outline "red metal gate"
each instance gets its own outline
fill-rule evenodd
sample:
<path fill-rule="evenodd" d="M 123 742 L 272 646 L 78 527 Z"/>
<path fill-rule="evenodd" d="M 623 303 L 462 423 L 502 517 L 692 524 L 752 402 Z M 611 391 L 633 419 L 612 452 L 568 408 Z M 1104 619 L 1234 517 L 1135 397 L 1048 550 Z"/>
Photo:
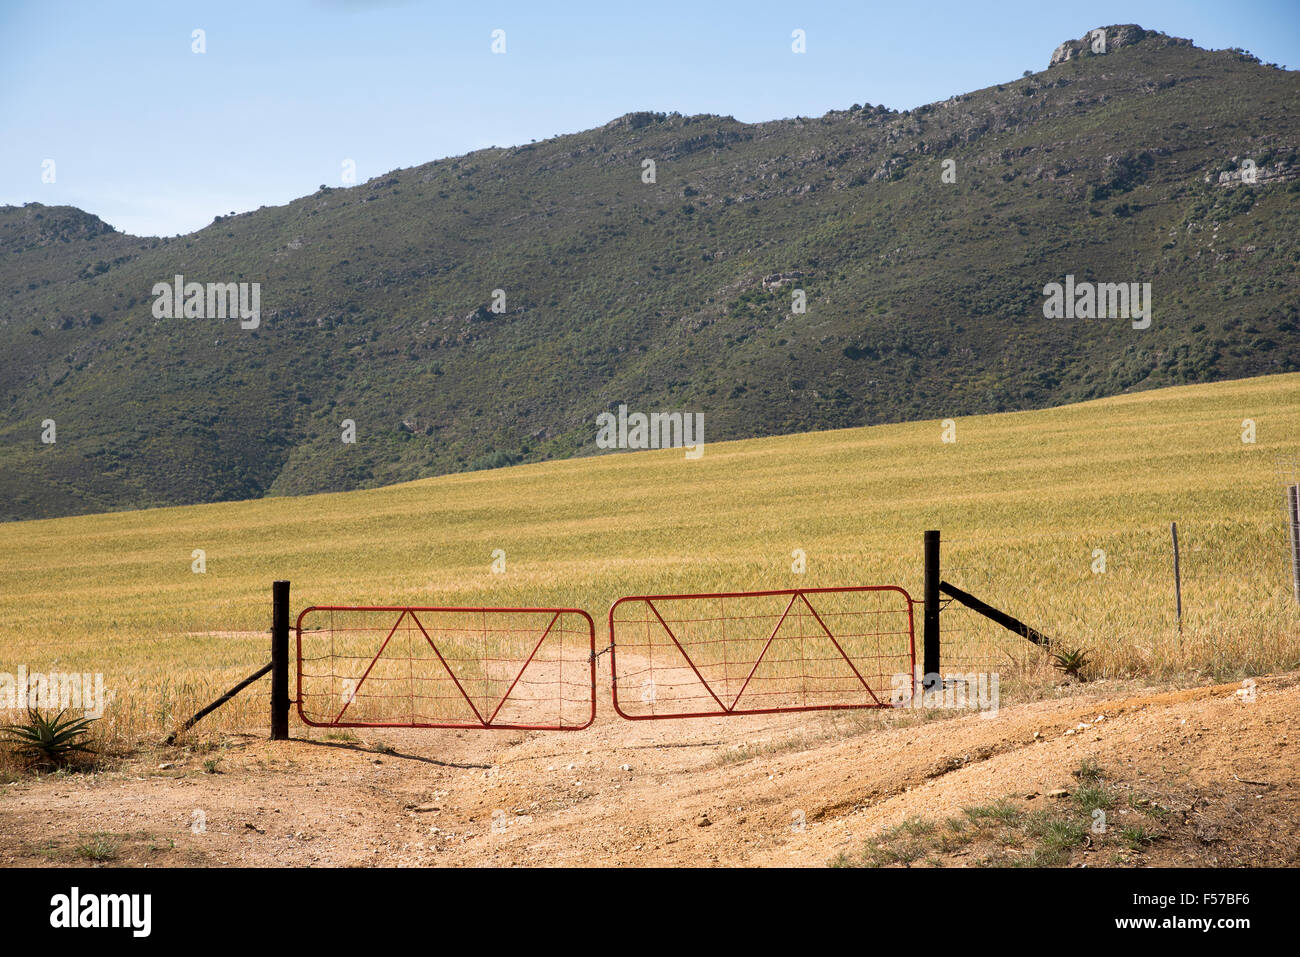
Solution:
<path fill-rule="evenodd" d="M 757 714 L 793 711 L 889 707 L 898 686 L 909 687 L 916 666 L 911 597 L 896 585 L 623 597 L 608 612 L 614 710 L 622 717 L 635 720 Z"/>
<path fill-rule="evenodd" d="M 305 724 L 317 727 L 389 727 L 577 730 L 591 725 L 595 714 L 595 668 L 594 625 L 586 611 L 558 608 L 478 608 L 383 606 L 313 606 L 302 611 L 297 620 L 298 714 Z"/>

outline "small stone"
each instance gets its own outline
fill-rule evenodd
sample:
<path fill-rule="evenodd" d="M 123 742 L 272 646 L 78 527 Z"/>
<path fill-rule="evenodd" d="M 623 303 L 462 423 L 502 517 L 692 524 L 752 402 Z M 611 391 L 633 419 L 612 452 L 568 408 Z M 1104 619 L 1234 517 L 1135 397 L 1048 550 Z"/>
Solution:
<path fill-rule="evenodd" d="M 713 823 L 709 818 L 707 814 L 701 814 L 696 817 L 695 826 L 700 827 L 708 827 Z"/>

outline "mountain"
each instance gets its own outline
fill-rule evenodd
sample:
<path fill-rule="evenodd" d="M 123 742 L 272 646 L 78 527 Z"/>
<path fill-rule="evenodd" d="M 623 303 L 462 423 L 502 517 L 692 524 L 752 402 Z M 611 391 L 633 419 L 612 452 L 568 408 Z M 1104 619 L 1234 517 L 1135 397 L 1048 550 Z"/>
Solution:
<path fill-rule="evenodd" d="M 596 453 L 596 415 L 611 409 L 702 412 L 707 441 L 905 420 L 1044 407 L 1131 390 L 1300 370 L 1300 119 L 1300 79 L 1241 50 L 1211 51 L 1131 24 L 1106 27 L 1106 52 L 1094 52 L 1091 35 L 1060 45 L 1043 71 L 906 112 L 859 104 L 820 117 L 745 124 L 728 117 L 633 112 L 594 130 L 512 148 L 493 148 L 390 173 L 353 188 L 324 188 L 289 204 L 221 218 L 192 234 L 168 239 L 127 236 L 81 210 L 35 204 L 0 208 L 0 518 L 14 519 L 382 485 L 437 473 Z M 1125 319 L 1044 318 L 1045 286 L 1070 283 L 1150 283 L 1150 326 Z M 259 283 L 261 320 L 161 317 L 156 284 Z M 342 442 L 346 419 L 355 424 L 355 442 Z"/>

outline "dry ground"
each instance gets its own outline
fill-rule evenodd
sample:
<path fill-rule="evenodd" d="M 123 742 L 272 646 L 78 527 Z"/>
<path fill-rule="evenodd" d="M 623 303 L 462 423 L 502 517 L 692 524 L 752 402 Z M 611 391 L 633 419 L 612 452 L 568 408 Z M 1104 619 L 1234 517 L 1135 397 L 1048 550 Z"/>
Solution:
<path fill-rule="evenodd" d="M 1134 849 L 1090 838 L 1070 852 L 1071 865 L 1300 865 L 1300 673 L 1258 678 L 1253 702 L 1238 684 L 1169 690 L 1109 681 L 1057 689 L 1053 698 L 1005 707 L 992 719 L 973 714 L 851 712 L 645 722 L 616 719 L 602 687 L 598 722 L 582 732 L 361 731 L 353 742 L 293 724 L 294 741 L 271 743 L 261 733 L 219 734 L 112 760 L 100 772 L 21 777 L 0 788 L 0 866 L 108 862 L 130 865 L 368 865 L 819 866 L 861 851 L 867 839 L 916 816 L 938 820 L 1006 796 L 1028 811 L 1069 800 L 1051 792 L 1077 784 L 1071 773 L 1085 760 L 1096 762 L 1107 785 L 1128 796 L 1110 811 L 1116 825 L 1141 819 L 1155 840 Z M 927 861 L 956 867 L 975 862 L 968 848 L 928 854 Z"/>

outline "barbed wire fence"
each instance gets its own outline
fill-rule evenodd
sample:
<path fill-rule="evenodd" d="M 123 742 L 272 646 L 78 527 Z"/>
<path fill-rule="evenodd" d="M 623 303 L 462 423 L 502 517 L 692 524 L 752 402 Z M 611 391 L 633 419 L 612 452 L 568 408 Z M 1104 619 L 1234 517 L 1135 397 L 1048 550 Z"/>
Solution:
<path fill-rule="evenodd" d="M 950 597 L 943 596 L 940 604 L 941 673 L 976 673 L 999 674 L 1001 682 L 1038 681 L 1051 673 L 1049 652 Z M 944 535 L 942 542 L 941 579 L 1000 609 L 1008 609 L 1032 618 L 1037 609 L 1025 608 L 1023 582 L 1005 572 L 1003 566 L 1008 564 L 1008 550 L 1005 542 L 991 539 Z"/>
<path fill-rule="evenodd" d="M 1296 603 L 1300 603 L 1300 458 L 1279 456 L 1275 460 L 1286 532 L 1283 542 L 1285 549 L 1285 564 Z"/>

